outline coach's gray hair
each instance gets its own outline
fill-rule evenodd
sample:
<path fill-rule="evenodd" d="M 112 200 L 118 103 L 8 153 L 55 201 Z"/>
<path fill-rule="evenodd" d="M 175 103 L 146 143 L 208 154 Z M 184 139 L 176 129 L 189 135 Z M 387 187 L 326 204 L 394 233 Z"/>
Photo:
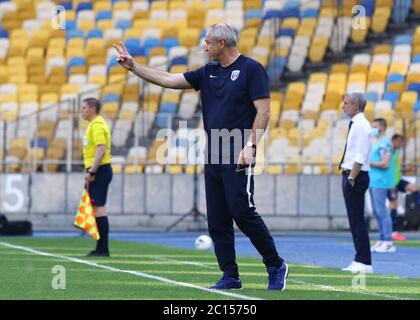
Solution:
<path fill-rule="evenodd" d="M 349 97 L 351 102 L 358 105 L 360 111 L 363 113 L 367 102 L 365 98 L 364 94 L 360 93 L 347 93 L 345 96 Z"/>
<path fill-rule="evenodd" d="M 237 43 L 237 36 L 235 31 L 229 25 L 222 23 L 218 24 L 216 24 L 211 26 L 208 31 L 212 33 L 212 38 L 218 40 L 224 40 L 226 44 L 227 47 L 236 47 Z"/>

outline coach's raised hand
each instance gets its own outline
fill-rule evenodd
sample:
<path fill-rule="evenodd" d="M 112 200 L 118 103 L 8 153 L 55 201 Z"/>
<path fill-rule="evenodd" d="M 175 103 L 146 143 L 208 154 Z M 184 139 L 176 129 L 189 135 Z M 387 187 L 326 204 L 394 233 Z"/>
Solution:
<path fill-rule="evenodd" d="M 120 65 L 126 69 L 131 71 L 134 67 L 135 66 L 135 62 L 133 58 L 128 52 L 123 42 L 119 41 L 120 46 L 116 45 L 118 44 L 113 44 L 113 46 L 116 51 L 118 56 L 117 60 Z"/>

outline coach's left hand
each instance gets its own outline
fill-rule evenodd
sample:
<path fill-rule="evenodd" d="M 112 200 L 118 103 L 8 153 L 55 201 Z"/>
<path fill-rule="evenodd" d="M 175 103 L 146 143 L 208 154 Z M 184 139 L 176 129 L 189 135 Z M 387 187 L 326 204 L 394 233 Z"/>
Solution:
<path fill-rule="evenodd" d="M 254 153 L 254 148 L 247 146 L 245 146 L 240 153 L 237 161 L 238 165 L 248 165 L 253 163 L 254 161 L 255 156 Z"/>

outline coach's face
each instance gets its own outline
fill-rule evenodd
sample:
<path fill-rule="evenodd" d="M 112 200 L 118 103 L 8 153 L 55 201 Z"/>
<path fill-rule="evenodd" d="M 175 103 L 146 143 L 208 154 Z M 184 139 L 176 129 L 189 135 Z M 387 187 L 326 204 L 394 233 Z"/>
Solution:
<path fill-rule="evenodd" d="M 355 115 L 359 112 L 359 108 L 357 104 L 353 103 L 350 97 L 346 96 L 345 96 L 343 100 L 343 103 L 342 108 L 345 114 L 352 118 Z"/>
<path fill-rule="evenodd" d="M 82 102 L 81 109 L 81 113 L 82 117 L 84 120 L 88 120 L 91 119 L 95 112 L 95 108 L 89 106 L 86 102 Z"/>
<path fill-rule="evenodd" d="M 214 60 L 218 60 L 222 46 L 223 46 L 223 40 L 220 40 L 214 39 L 211 32 L 208 32 L 205 39 L 205 46 L 204 50 L 209 53 L 211 59 Z"/>

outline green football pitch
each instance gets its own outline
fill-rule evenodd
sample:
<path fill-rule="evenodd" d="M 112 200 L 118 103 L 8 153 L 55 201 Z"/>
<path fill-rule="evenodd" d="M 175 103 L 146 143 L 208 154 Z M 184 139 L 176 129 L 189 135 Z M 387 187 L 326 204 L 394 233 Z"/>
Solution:
<path fill-rule="evenodd" d="M 120 241 L 111 241 L 111 258 L 88 258 L 84 255 L 94 247 L 95 242 L 89 239 L 77 238 L 14 238 L 2 237 L 0 241 L 0 299 L 160 299 L 164 300 L 183 299 L 210 299 L 277 299 L 281 300 L 294 299 L 340 299 L 420 299 L 420 279 L 376 274 L 363 276 L 343 272 L 339 270 L 305 265 L 289 264 L 290 272 L 287 281 L 287 289 L 282 292 L 266 291 L 267 277 L 262 261 L 252 257 L 237 257 L 244 289 L 232 291 L 216 291 L 206 289 L 221 277 L 213 253 L 193 250 L 188 250 L 149 244 Z"/>

